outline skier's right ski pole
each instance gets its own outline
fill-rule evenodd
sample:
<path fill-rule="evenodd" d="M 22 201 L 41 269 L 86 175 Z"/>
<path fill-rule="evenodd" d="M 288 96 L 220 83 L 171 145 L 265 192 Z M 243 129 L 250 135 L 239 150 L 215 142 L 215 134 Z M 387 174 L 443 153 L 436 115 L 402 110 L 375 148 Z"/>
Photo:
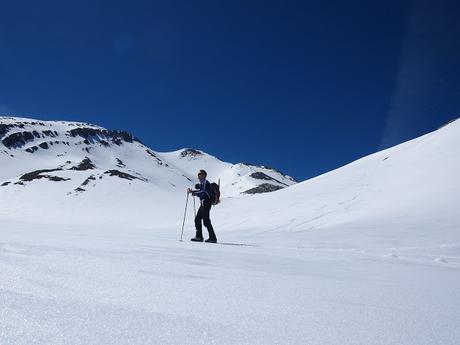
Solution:
<path fill-rule="evenodd" d="M 186 201 L 185 208 L 183 221 L 182 228 L 180 241 L 183 241 L 183 235 L 185 222 L 187 209 L 188 201 L 189 197 L 189 193 L 187 191 L 187 196 Z"/>

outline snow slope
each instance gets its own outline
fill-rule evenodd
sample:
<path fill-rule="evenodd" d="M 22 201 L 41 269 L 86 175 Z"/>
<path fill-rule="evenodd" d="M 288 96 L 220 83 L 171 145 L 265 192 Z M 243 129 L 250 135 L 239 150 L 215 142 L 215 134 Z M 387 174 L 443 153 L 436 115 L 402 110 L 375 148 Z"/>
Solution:
<path fill-rule="evenodd" d="M 249 230 L 259 228 L 261 219 L 267 219 L 265 231 L 272 235 L 291 238 L 295 244 L 305 237 L 305 244 L 311 245 L 312 241 L 327 234 L 351 245 L 358 245 L 361 240 L 371 241 L 376 245 L 427 245 L 460 243 L 460 218 L 458 208 L 460 201 L 460 119 L 433 132 L 405 143 L 360 159 L 343 167 L 286 189 L 265 195 L 256 195 L 245 201 L 229 200 L 222 208 L 222 212 L 232 214 L 244 209 L 244 220 L 238 228 Z M 235 227 L 230 219 L 227 224 L 223 219 L 222 228 L 230 228 Z M 216 210 L 216 218 L 226 218 Z"/>
<path fill-rule="evenodd" d="M 460 217 L 458 212 L 460 185 L 460 124 L 458 120 L 440 129 L 411 141 L 361 159 L 334 171 L 275 192 L 227 198 L 212 210 L 212 218 L 219 241 L 244 244 L 244 246 L 178 242 L 186 195 L 175 192 L 175 187 L 134 180 L 102 178 L 108 189 L 96 188 L 60 199 L 61 204 L 53 202 L 52 216 L 44 217 L 38 214 L 47 210 L 47 206 L 36 203 L 41 193 L 47 192 L 51 182 L 41 185 L 41 179 L 27 185 L 27 195 L 35 201 L 16 204 L 19 185 L 13 184 L 1 189 L 0 266 L 0 344 L 274 344 L 457 345 L 460 337 Z M 171 166 L 156 168 L 180 180 L 182 175 L 166 171 L 188 171 L 177 158 Z M 186 239 L 193 235 L 192 206 L 190 202 L 185 232 Z M 110 181 L 125 182 L 120 193 L 111 194 L 113 185 Z M 158 153 L 158 158 L 163 162 L 180 153 Z M 152 185 L 152 193 L 141 194 L 146 185 Z M 205 155 L 212 172 L 220 172 Z M 112 195 L 123 196 L 124 200 L 113 199 Z M 146 200 L 152 200 L 153 207 L 146 206 Z M 72 206 L 75 214 L 86 215 L 72 218 Z"/>
<path fill-rule="evenodd" d="M 194 186 L 197 171 L 205 167 L 209 170 L 210 178 L 216 181 L 221 180 L 222 197 L 234 197 L 266 185 L 271 186 L 268 191 L 295 184 L 293 179 L 272 169 L 247 165 L 226 163 L 204 152 L 192 149 L 185 149 L 169 153 L 158 153 L 147 147 L 137 138 L 125 131 L 114 131 L 90 124 L 59 121 L 43 121 L 22 118 L 0 117 L 0 216 L 4 219 L 31 219 L 63 224 L 72 223 L 108 224 L 147 225 L 152 221 L 145 216 L 153 212 L 169 217 L 171 209 L 175 209 L 178 198 L 182 201 L 186 188 Z M 178 214 L 173 214 L 174 220 Z"/>

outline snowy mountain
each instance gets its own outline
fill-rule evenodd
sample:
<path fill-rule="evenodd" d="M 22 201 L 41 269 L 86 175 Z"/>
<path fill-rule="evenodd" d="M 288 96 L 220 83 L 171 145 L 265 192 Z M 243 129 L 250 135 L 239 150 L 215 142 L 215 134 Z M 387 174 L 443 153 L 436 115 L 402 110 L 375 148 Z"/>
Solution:
<path fill-rule="evenodd" d="M 234 220 L 227 215 L 244 214 L 244 221 L 237 227 L 248 232 L 259 227 L 261 219 L 271 219 L 263 228 L 272 233 L 297 232 L 294 243 L 318 230 L 350 224 L 356 229 L 364 227 L 371 231 L 373 224 L 390 223 L 379 236 L 390 242 L 395 238 L 402 241 L 401 227 L 420 226 L 420 231 L 428 224 L 436 224 L 446 229 L 456 239 L 457 209 L 459 191 L 460 121 L 455 121 L 427 135 L 360 159 L 336 170 L 298 184 L 291 178 L 273 169 L 245 164 L 226 163 L 204 152 L 193 149 L 184 149 L 172 152 L 156 152 L 145 146 L 138 138 L 124 131 L 112 131 L 88 123 L 50 122 L 27 119 L 2 117 L 0 121 L 0 197 L 0 211 L 5 218 L 23 217 L 33 219 L 45 218 L 49 221 L 102 223 L 107 222 L 146 225 L 151 221 L 147 215 L 160 215 L 172 224 L 179 219 L 185 197 L 184 189 L 194 185 L 196 172 L 202 168 L 207 170 L 212 181 L 220 181 L 225 204 L 213 212 L 222 230 L 235 230 Z M 274 192 L 243 197 L 244 194 L 282 189 Z M 425 233 L 416 241 L 429 240 L 433 234 Z M 59 209 L 59 218 L 53 214 Z M 411 240 L 414 233 L 409 233 Z"/>
<path fill-rule="evenodd" d="M 202 151 L 191 149 L 184 149 L 167 153 L 158 153 L 159 157 L 168 162 L 190 178 L 195 178 L 196 172 L 204 167 L 208 173 L 216 182 L 220 180 L 223 196 L 235 196 L 241 194 L 255 194 L 275 191 L 292 185 L 296 183 L 295 179 L 273 168 L 245 163 L 232 164 L 224 162 Z"/>
<path fill-rule="evenodd" d="M 268 192 L 286 187 L 295 183 L 294 179 L 273 169 L 243 164 L 233 164 L 224 162 L 204 152 L 193 149 L 183 149 L 178 151 L 159 153 L 147 147 L 137 138 L 128 132 L 110 130 L 87 123 L 81 123 L 58 121 L 42 121 L 30 119 L 10 117 L 0 117 L 0 194 L 8 205 L 9 214 L 21 213 L 33 217 L 45 217 L 57 208 L 66 209 L 62 213 L 68 217 L 90 218 L 96 204 L 99 214 L 94 218 L 100 218 L 105 211 L 107 218 L 111 218 L 113 212 L 118 213 L 134 203 L 140 205 L 137 209 L 148 214 L 152 205 L 164 204 L 162 200 L 175 199 L 174 194 L 183 195 L 186 188 L 191 187 L 196 183 L 196 174 L 199 169 L 207 168 L 211 181 L 221 181 L 222 198 L 255 193 Z M 46 210 L 42 209 L 43 204 L 49 206 Z"/>
<path fill-rule="evenodd" d="M 276 186 L 294 183 L 289 178 L 267 168 L 225 163 L 203 152 L 191 149 L 167 153 L 153 152 L 129 133 L 106 130 L 93 125 L 3 118 L 0 129 L 1 142 L 0 235 L 0 344 L 194 344 L 250 345 L 287 344 L 456 345 L 460 336 L 460 212 L 460 119 L 429 134 L 363 158 L 321 176 L 269 193 L 246 195 L 240 193 L 266 182 Z M 228 197 L 211 210 L 212 219 L 219 241 L 230 245 L 194 243 L 187 240 L 193 235 L 193 205 L 189 199 L 184 242 L 179 242 L 185 200 L 184 187 L 191 185 L 197 168 L 204 168 L 221 180 Z"/>
<path fill-rule="evenodd" d="M 125 131 L 114 131 L 86 123 L 58 122 L 16 118 L 0 117 L 0 151 L 3 165 L 8 168 L 0 172 L 4 187 L 10 183 L 24 185 L 34 180 L 42 179 L 55 182 L 81 180 L 81 175 L 88 177 L 72 191 L 83 192 L 88 185 L 96 185 L 98 180 L 108 176 L 154 183 L 161 188 L 182 187 L 189 186 L 190 180 L 194 179 L 198 170 L 206 166 L 210 176 L 216 180 L 222 180 L 223 196 L 233 196 L 243 193 L 250 194 L 278 190 L 295 183 L 294 179 L 273 169 L 240 163 L 236 165 L 224 162 L 210 155 L 196 149 L 185 149 L 168 153 L 157 153 L 147 147 L 137 138 Z M 90 173 L 81 173 L 88 170 Z"/>

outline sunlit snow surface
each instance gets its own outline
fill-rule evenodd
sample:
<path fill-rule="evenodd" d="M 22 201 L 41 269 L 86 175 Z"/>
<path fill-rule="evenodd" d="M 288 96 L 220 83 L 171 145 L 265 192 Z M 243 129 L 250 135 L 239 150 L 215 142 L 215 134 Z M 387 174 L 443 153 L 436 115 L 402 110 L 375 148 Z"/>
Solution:
<path fill-rule="evenodd" d="M 55 198 L 59 191 L 42 187 L 58 188 L 58 182 L 36 181 L 20 193 L 2 190 L 0 205 L 0 344 L 383 344 L 423 345 L 428 344 L 458 344 L 460 339 L 460 217 L 458 213 L 460 189 L 460 121 L 410 142 L 364 158 L 340 169 L 280 191 L 262 195 L 227 198 L 212 210 L 212 218 L 219 241 L 246 246 L 193 243 L 188 241 L 193 235 L 193 202 L 189 200 L 184 242 L 179 241 L 186 197 L 183 191 L 175 193 L 154 185 L 147 191 L 134 181 L 114 190 L 109 179 L 97 187 L 99 192 Z M 39 218 L 40 212 L 53 212 L 53 217 Z M 23 209 L 17 198 L 17 194 L 24 198 Z"/>

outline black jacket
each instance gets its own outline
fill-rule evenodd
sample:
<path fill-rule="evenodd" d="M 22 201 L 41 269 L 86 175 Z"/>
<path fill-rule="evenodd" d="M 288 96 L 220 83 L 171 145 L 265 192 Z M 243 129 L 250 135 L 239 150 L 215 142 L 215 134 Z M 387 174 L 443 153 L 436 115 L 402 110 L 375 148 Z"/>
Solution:
<path fill-rule="evenodd" d="M 199 200 L 207 200 L 205 201 L 211 200 L 212 191 L 210 182 L 205 179 L 201 181 L 200 182 L 200 189 L 196 191 L 193 192 L 194 197 L 195 196 L 197 196 L 201 199 Z"/>

